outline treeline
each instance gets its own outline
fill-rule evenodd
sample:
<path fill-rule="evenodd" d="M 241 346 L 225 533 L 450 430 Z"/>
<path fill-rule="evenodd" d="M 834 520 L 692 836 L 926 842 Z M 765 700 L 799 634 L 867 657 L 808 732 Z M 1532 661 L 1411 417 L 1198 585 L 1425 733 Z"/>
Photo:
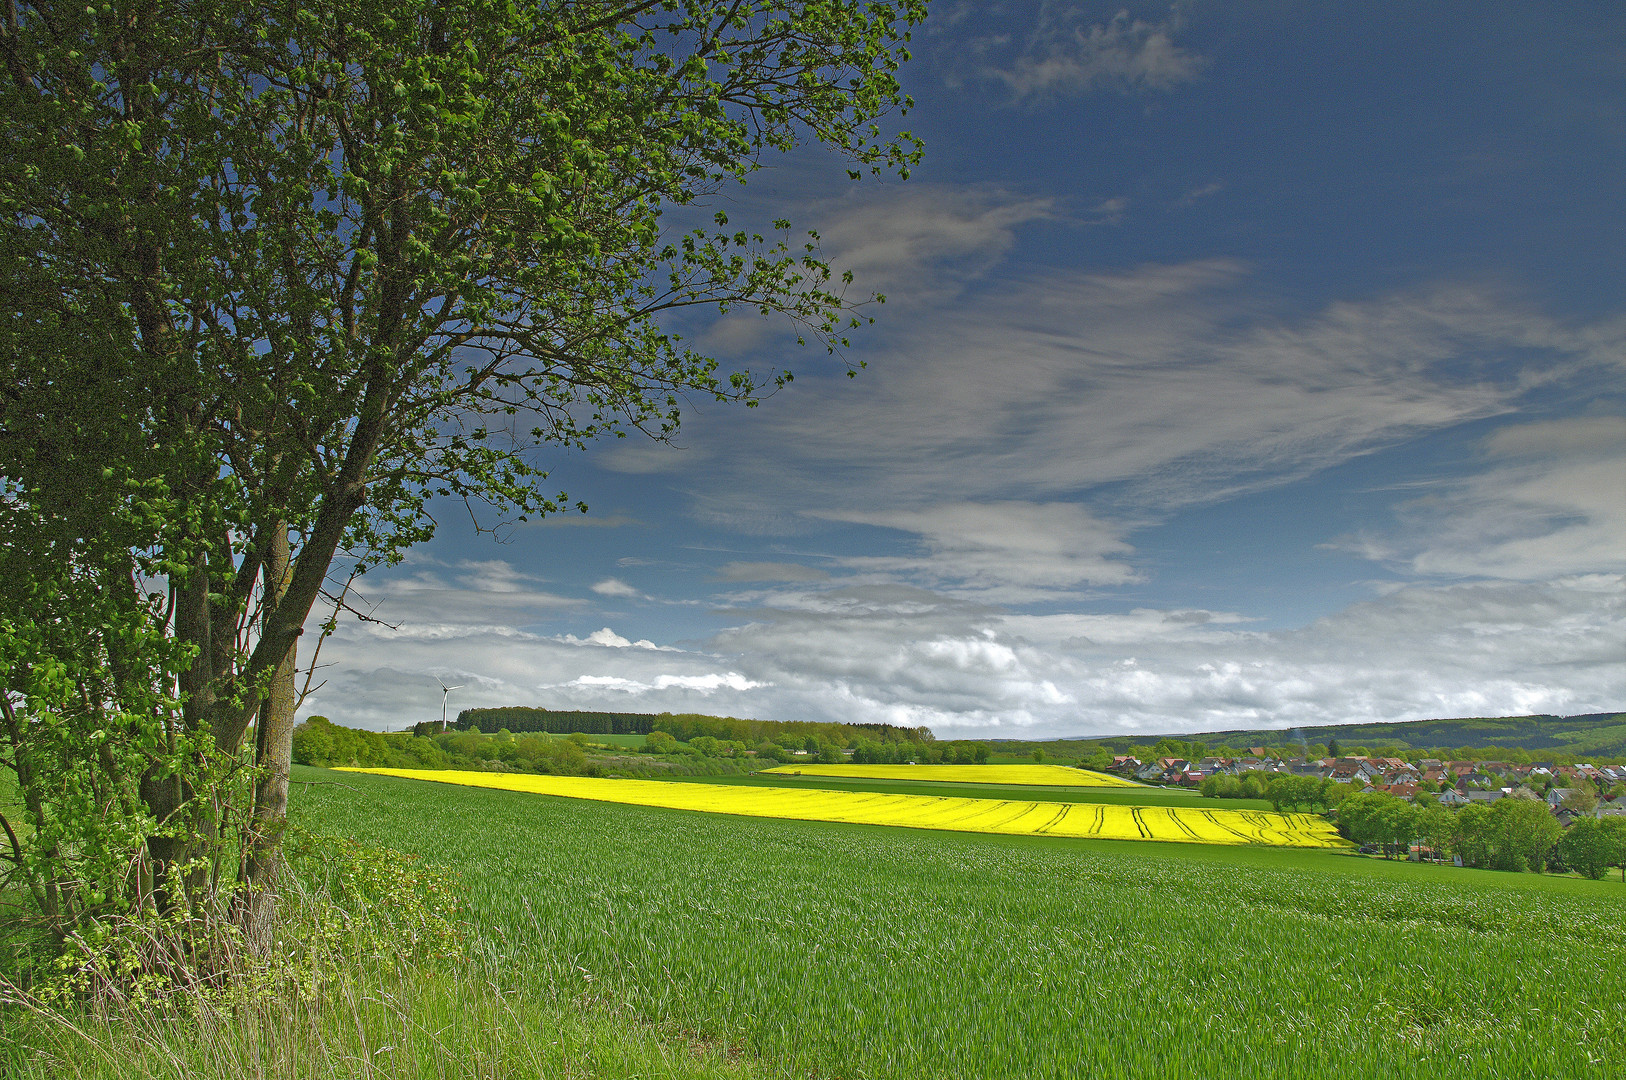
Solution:
<path fill-rule="evenodd" d="M 475 731 L 450 731 L 432 736 L 389 734 L 354 729 L 334 724 L 323 716 L 313 716 L 296 728 L 293 737 L 293 762 L 326 767 L 342 766 L 373 768 L 503 770 L 564 775 L 595 775 L 598 767 L 576 743 L 539 734 L 524 736 L 487 736 Z"/>
<path fill-rule="evenodd" d="M 654 723 L 659 717 L 652 714 L 635 714 L 583 711 L 559 711 L 525 707 L 470 708 L 460 711 L 453 725 L 457 729 L 473 729 L 489 734 L 504 730 L 516 733 L 646 735 L 654 728 Z"/>
<path fill-rule="evenodd" d="M 1275 810 L 1324 810 L 1339 804 L 1353 790 L 1349 784 L 1338 783 L 1326 778 L 1278 773 L 1269 775 L 1251 772 L 1240 777 L 1223 774 L 1213 774 L 1204 778 L 1199 787 L 1201 794 L 1208 797 L 1269 800 Z"/>
<path fill-rule="evenodd" d="M 818 761 L 847 761 L 840 747 L 816 736 L 761 743 L 750 749 L 741 741 L 698 736 L 684 744 L 660 729 L 645 735 L 641 747 L 606 746 L 592 741 L 594 736 L 573 731 L 567 738 L 541 732 L 514 733 L 505 729 L 488 734 L 472 728 L 437 733 L 420 724 L 412 734 L 371 732 L 336 725 L 323 716 L 314 716 L 297 727 L 293 736 L 293 759 L 296 763 L 324 767 L 394 768 L 440 770 L 444 769 L 594 776 L 717 775 L 742 773 L 769 763 L 795 761 L 792 751 L 806 748 Z"/>
<path fill-rule="evenodd" d="M 459 729 L 475 729 L 489 734 L 502 730 L 518 733 L 647 735 L 652 731 L 664 731 L 683 743 L 704 737 L 754 745 L 765 741 L 780 742 L 789 739 L 801 742 L 812 736 L 845 748 L 856 746 L 860 740 L 884 743 L 931 743 L 935 738 L 928 727 L 905 728 L 886 724 L 850 724 L 746 719 L 692 714 L 638 714 L 557 710 L 523 707 L 465 709 L 459 713 L 454 726 Z"/>
<path fill-rule="evenodd" d="M 1202 747 L 1215 756 L 1239 756 L 1250 747 L 1264 747 L 1278 757 L 1319 756 L 1324 746 L 1342 746 L 1345 753 L 1362 753 L 1411 759 L 1422 756 L 1456 760 L 1549 761 L 1560 763 L 1599 760 L 1619 760 L 1626 756 L 1626 714 L 1602 713 L 1565 717 L 1547 715 L 1507 718 L 1473 718 L 1417 721 L 1388 724 L 1331 725 L 1289 729 L 1228 730 L 1187 736 L 1184 745 Z M 1177 753 L 1162 753 L 1157 747 L 1182 744 L 1166 736 L 1112 736 L 1088 741 L 1113 753 L 1145 756 L 1150 746 L 1152 756 L 1188 756 Z"/>
<path fill-rule="evenodd" d="M 1579 816 L 1566 830 L 1542 801 L 1531 797 L 1507 796 L 1488 805 L 1473 803 L 1454 811 L 1436 802 L 1414 803 L 1379 791 L 1347 795 L 1336 807 L 1336 823 L 1341 834 L 1356 844 L 1382 846 L 1386 854 L 1405 857 L 1413 843 L 1421 844 L 1442 857 L 1448 854 L 1461 859 L 1464 866 L 1512 871 L 1575 871 L 1589 878 L 1602 878 L 1611 866 L 1626 864 L 1626 819 Z"/>

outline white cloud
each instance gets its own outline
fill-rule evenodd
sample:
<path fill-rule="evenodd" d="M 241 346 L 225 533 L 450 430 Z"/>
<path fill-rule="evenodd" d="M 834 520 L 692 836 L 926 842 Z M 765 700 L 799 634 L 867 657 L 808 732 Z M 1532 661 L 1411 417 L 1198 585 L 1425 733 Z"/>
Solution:
<path fill-rule="evenodd" d="M 612 577 L 599 581 L 591 586 L 592 591 L 602 596 L 622 598 L 635 597 L 641 595 L 638 590 L 617 578 Z"/>
<path fill-rule="evenodd" d="M 1344 543 L 1361 554 L 1431 576 L 1478 576 L 1536 580 L 1559 574 L 1617 572 L 1626 567 L 1626 418 L 1592 417 L 1505 426 L 1485 440 L 1484 449 L 1493 466 L 1465 479 L 1441 481 L 1426 495 L 1405 501 L 1395 508 L 1400 528 L 1388 535 L 1369 535 Z"/>
<path fill-rule="evenodd" d="M 1076 11 L 1042 3 L 1037 26 L 1017 56 L 1002 65 L 989 65 L 982 70 L 984 75 L 1007 86 L 1015 101 L 1046 100 L 1104 89 L 1126 94 L 1141 91 L 1167 91 L 1196 79 L 1207 61 L 1175 44 L 1174 38 L 1182 26 L 1177 12 L 1156 23 L 1133 18 L 1124 10 L 1105 23 L 1084 24 Z M 987 39 L 983 46 L 1001 46 L 1006 39 Z"/>
<path fill-rule="evenodd" d="M 461 560 L 456 565 L 457 570 L 454 579 L 459 586 L 472 591 L 489 593 L 520 594 L 527 592 L 527 584 L 542 580 L 532 575 L 521 573 L 508 562 L 501 560 Z"/>
<path fill-rule="evenodd" d="M 1625 698 L 1626 578 L 1593 574 L 1545 582 L 1495 581 L 1445 586 L 1404 585 L 1299 629 L 1265 632 L 1240 613 L 1194 609 L 1021 613 L 901 584 L 790 585 L 722 613 L 731 623 L 700 651 L 632 640 L 605 626 L 584 638 L 542 636 L 475 617 L 491 593 L 461 592 L 464 618 L 424 623 L 409 608 L 399 631 L 346 620 L 322 653 L 329 681 L 302 709 L 363 727 L 399 729 L 439 715 L 440 692 L 433 675 L 469 685 L 453 694 L 452 707 L 538 705 L 559 708 L 612 708 L 930 726 L 943 736 L 980 734 L 1022 737 L 1131 731 L 1187 731 L 1540 712 L 1573 713 L 1619 708 Z"/>
<path fill-rule="evenodd" d="M 1003 500 L 985 503 L 945 503 L 922 509 L 856 510 L 815 513 L 828 519 L 878 526 L 918 534 L 926 553 L 920 557 L 850 557 L 841 561 L 849 567 L 869 571 L 889 571 L 982 590 L 1011 586 L 1030 589 L 1068 588 L 1084 584 L 1122 584 L 1139 579 L 1130 565 L 1119 558 L 1133 551 L 1121 536 L 1121 529 L 1100 521 L 1082 507 L 1068 503 L 1038 504 Z M 1010 600 L 1013 594 L 1003 591 L 999 599 Z"/>
<path fill-rule="evenodd" d="M 857 590 L 751 611 L 749 622 L 725 632 L 712 644 L 720 652 L 738 651 L 743 672 L 774 685 L 762 700 L 767 706 L 834 719 L 926 723 L 942 734 L 995 734 L 1019 737 L 1123 731 L 1187 731 L 1550 712 L 1564 714 L 1618 708 L 1626 693 L 1626 670 L 1618 651 L 1626 626 L 1626 584 L 1618 577 L 1587 576 L 1540 584 L 1510 583 L 1402 588 L 1294 631 L 1247 630 L 1245 619 L 1230 613 L 1140 610 L 1122 614 L 1012 615 L 926 596 Z"/>
<path fill-rule="evenodd" d="M 834 269 L 853 271 L 857 292 L 886 294 L 889 318 L 898 306 L 946 302 L 1005 257 L 1015 245 L 1020 226 L 1059 217 L 1054 201 L 985 189 L 913 183 L 906 187 L 868 188 L 816 206 L 812 212 L 819 223 L 820 251 Z M 1123 212 L 1126 200 L 1107 200 L 1094 209 L 1097 216 Z"/>
<path fill-rule="evenodd" d="M 702 674 L 700 675 L 659 675 L 651 682 L 643 682 L 616 676 L 581 676 L 566 685 L 593 690 L 610 690 L 632 694 L 643 694 L 653 691 L 676 689 L 690 690 L 709 695 L 720 689 L 746 691 L 762 687 L 768 684 L 751 681 L 736 672 Z"/>
<path fill-rule="evenodd" d="M 519 572 L 504 560 L 464 561 L 448 566 L 421 554 L 408 558 L 407 566 L 418 568 L 402 577 L 376 571 L 357 580 L 347 601 L 353 608 L 393 625 L 410 615 L 410 624 L 402 624 L 404 632 L 424 635 L 455 633 L 472 625 L 506 628 L 525 624 L 578 605 L 582 602 L 531 587 L 541 579 Z"/>
<path fill-rule="evenodd" d="M 751 696 L 764 690 L 762 680 L 744 675 L 709 654 L 628 639 L 606 627 L 585 637 L 545 637 L 506 627 L 466 623 L 425 627 L 408 620 L 398 630 L 346 620 L 323 648 L 317 682 L 328 680 L 301 706 L 301 716 L 319 713 L 341 723 L 378 730 L 401 730 L 420 720 L 439 719 L 441 692 L 434 675 L 468 685 L 451 695 L 451 709 L 521 705 L 566 709 L 625 708 L 628 694 L 638 695 L 638 711 L 755 713 Z M 463 601 L 476 607 L 479 596 L 470 593 Z"/>
<path fill-rule="evenodd" d="M 646 639 L 633 641 L 618 634 L 610 627 L 604 627 L 583 638 L 579 638 L 571 634 L 560 635 L 551 639 L 562 643 L 579 646 L 597 646 L 607 648 L 632 648 L 663 651 L 680 651 L 664 646 L 660 646 Z"/>

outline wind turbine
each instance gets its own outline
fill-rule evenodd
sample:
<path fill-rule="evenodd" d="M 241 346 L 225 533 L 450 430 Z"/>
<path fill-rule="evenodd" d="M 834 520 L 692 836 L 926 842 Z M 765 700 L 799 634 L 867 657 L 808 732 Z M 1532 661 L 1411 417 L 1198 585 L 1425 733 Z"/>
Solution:
<path fill-rule="evenodd" d="M 451 691 L 456 689 L 465 688 L 466 684 L 449 687 L 436 677 L 436 681 L 441 687 L 443 691 L 442 731 L 446 730 L 447 699 Z"/>

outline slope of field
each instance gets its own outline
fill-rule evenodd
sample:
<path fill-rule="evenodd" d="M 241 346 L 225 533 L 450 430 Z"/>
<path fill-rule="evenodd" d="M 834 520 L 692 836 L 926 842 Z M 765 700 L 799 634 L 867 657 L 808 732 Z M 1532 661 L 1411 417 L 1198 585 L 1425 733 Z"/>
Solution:
<path fill-rule="evenodd" d="M 761 771 L 770 774 L 862 778 L 1015 785 L 1123 787 L 1135 788 L 1144 786 L 1110 774 L 1057 765 L 1032 764 L 978 765 L 810 764 L 785 764 Z"/>
<path fill-rule="evenodd" d="M 305 828 L 409 851 L 460 876 L 473 966 L 497 988 L 551 982 L 557 993 L 731 1052 L 756 1076 L 984 1080 L 1106 1076 L 1243 1080 L 1606 1077 L 1626 1058 L 1626 966 L 1606 960 L 1626 954 L 1626 885 L 1358 859 L 1328 851 L 1012 837 L 698 814 L 295 768 L 293 816 Z"/>
<path fill-rule="evenodd" d="M 1308 815 L 1184 807 L 1083 804 L 834 791 L 814 789 L 753 788 L 583 777 L 435 770 L 368 769 L 356 770 L 411 779 L 608 802 L 747 816 L 1004 834 L 1219 844 L 1259 844 L 1296 847 L 1348 847 L 1324 819 Z"/>

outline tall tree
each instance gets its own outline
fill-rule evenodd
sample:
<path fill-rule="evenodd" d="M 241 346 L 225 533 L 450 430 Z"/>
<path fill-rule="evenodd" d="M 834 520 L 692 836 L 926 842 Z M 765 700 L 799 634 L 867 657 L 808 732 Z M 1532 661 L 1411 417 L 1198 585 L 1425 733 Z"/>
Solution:
<path fill-rule="evenodd" d="M 666 228 L 670 212 L 746 179 L 770 153 L 819 142 L 863 170 L 907 173 L 920 148 L 910 135 L 884 136 L 876 119 L 908 104 L 895 78 L 923 0 L 554 0 L 522 6 L 496 0 L 342 0 L 282 5 L 233 0 L 115 0 L 95 6 L 45 1 L 7 5 L 0 90 L 0 286 L 7 300 L 0 335 L 0 474 L 12 537 L 0 618 L 11 764 L 28 792 L 36 847 L 83 810 L 37 779 L 55 769 L 89 792 L 135 787 L 125 833 L 142 836 L 145 850 L 122 850 L 142 871 L 85 888 L 68 846 L 13 854 L 13 865 L 41 892 L 56 890 L 58 926 L 100 903 L 198 906 L 229 878 L 242 896 L 267 895 L 285 803 L 295 646 L 341 555 L 364 571 L 432 535 L 431 498 L 451 496 L 521 519 L 569 504 L 547 490 L 536 448 L 634 432 L 670 438 L 686 395 L 750 404 L 790 373 L 725 370 L 672 333 L 666 317 L 685 308 L 746 306 L 833 350 L 862 318 L 811 240 L 794 243 L 786 220 L 758 232 L 731 227 L 724 213 L 687 232 Z"/>

